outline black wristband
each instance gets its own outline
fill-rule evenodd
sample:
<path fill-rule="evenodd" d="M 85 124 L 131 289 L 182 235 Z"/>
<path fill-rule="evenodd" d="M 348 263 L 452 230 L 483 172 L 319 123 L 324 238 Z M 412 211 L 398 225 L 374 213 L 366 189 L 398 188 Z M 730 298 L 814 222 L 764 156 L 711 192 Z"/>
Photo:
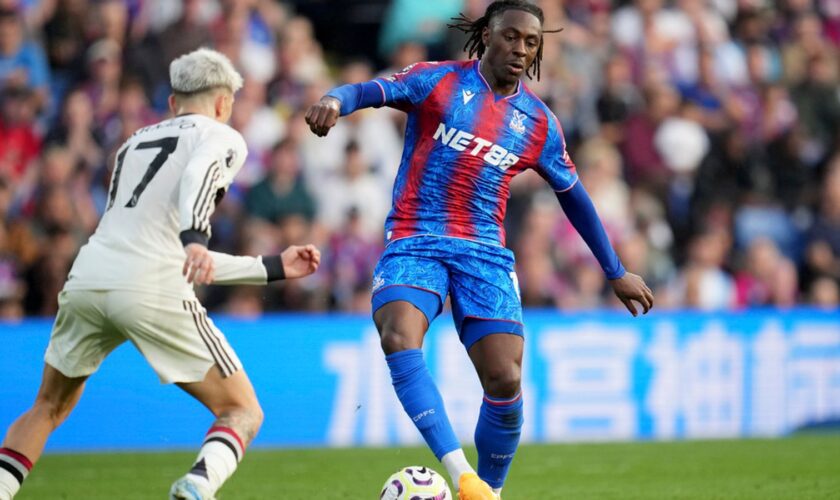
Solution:
<path fill-rule="evenodd" d="M 285 279 L 285 273 L 281 257 L 278 254 L 273 256 L 262 256 L 262 262 L 266 269 L 268 282 L 281 280 Z"/>
<path fill-rule="evenodd" d="M 191 229 L 183 231 L 178 235 L 183 246 L 193 243 L 197 243 L 205 247 L 208 247 L 209 237 L 205 234 L 196 230 Z"/>

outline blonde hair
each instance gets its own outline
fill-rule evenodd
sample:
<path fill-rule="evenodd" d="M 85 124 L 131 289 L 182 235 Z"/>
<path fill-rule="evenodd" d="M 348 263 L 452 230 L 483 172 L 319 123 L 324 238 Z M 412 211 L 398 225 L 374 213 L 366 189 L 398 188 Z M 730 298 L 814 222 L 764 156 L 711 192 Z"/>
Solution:
<path fill-rule="evenodd" d="M 197 94 L 220 88 L 224 88 L 234 93 L 242 87 L 243 79 L 226 56 L 217 51 L 206 48 L 201 48 L 177 58 L 170 64 L 169 70 L 171 86 L 175 94 Z"/>

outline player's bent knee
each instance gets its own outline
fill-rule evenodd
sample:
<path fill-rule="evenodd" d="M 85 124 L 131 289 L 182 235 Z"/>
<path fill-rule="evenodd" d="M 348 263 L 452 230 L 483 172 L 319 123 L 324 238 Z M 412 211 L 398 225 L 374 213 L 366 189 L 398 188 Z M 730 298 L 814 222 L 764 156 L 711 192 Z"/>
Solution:
<path fill-rule="evenodd" d="M 226 408 L 217 414 L 218 419 L 216 423 L 231 428 L 236 431 L 246 444 L 250 442 L 260 429 L 264 420 L 264 413 L 259 405 L 248 405 L 244 406 L 236 406 Z"/>
<path fill-rule="evenodd" d="M 422 347 L 422 335 L 418 340 L 417 336 L 409 334 L 403 331 L 397 329 L 391 330 L 387 329 L 383 329 L 381 336 L 381 348 L 386 355 L 411 349 L 416 349 Z"/>
<path fill-rule="evenodd" d="M 264 414 L 261 408 L 259 406 L 255 407 L 251 407 L 241 410 L 239 420 L 241 423 L 242 430 L 246 432 L 247 435 L 253 436 L 257 434 L 261 427 L 264 420 Z"/>
<path fill-rule="evenodd" d="M 485 393 L 492 397 L 501 398 L 509 398 L 514 396 L 519 392 L 521 385 L 521 371 L 520 367 L 512 363 L 506 366 L 494 366 L 486 371 L 482 377 L 482 383 Z"/>
<path fill-rule="evenodd" d="M 413 332 L 410 326 L 394 320 L 386 320 L 379 325 L 381 346 L 383 351 L 386 355 L 406 350 L 420 348 L 422 345 L 423 331 Z"/>
<path fill-rule="evenodd" d="M 410 349 L 416 349 L 422 347 L 423 338 L 427 327 L 424 316 L 412 306 L 404 303 L 392 303 L 385 306 L 374 315 L 374 320 L 380 334 L 381 348 L 386 355 Z"/>

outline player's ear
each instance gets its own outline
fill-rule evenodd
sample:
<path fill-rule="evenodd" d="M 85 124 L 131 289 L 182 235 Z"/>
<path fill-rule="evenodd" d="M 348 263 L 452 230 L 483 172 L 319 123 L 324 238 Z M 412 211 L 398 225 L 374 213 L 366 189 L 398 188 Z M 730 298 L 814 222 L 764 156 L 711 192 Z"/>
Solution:
<path fill-rule="evenodd" d="M 177 107 L 175 98 L 174 94 L 170 94 L 168 98 L 168 104 L 170 111 L 171 112 L 173 116 L 177 114 Z"/>
<path fill-rule="evenodd" d="M 490 28 L 488 23 L 488 26 L 485 26 L 482 31 L 482 42 L 484 46 L 485 47 L 489 46 L 490 32 Z"/>
<path fill-rule="evenodd" d="M 226 101 L 225 94 L 221 92 L 216 94 L 214 101 L 214 106 L 215 116 L 220 119 L 224 117 L 226 113 Z"/>

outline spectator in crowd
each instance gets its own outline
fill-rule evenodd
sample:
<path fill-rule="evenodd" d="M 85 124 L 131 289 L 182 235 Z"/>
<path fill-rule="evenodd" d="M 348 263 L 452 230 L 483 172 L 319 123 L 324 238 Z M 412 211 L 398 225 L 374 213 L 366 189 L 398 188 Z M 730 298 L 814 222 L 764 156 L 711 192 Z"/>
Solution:
<path fill-rule="evenodd" d="M 118 89 L 117 107 L 104 121 L 102 129 L 104 151 L 112 151 L 116 149 L 132 134 L 140 128 L 153 124 L 159 120 L 159 115 L 152 109 L 141 81 L 135 77 L 128 76 L 121 79 Z"/>
<path fill-rule="evenodd" d="M 95 120 L 93 106 L 89 95 L 81 88 L 74 89 L 65 97 L 60 122 L 46 135 L 45 144 L 57 144 L 67 147 L 79 168 L 85 170 L 95 170 L 104 166 L 106 152 L 103 148 L 104 144 L 104 137 Z"/>
<path fill-rule="evenodd" d="M 93 117 L 96 123 L 102 123 L 116 112 L 119 106 L 120 90 L 120 84 L 122 73 L 122 56 L 121 47 L 111 39 L 103 38 L 93 43 L 86 53 L 86 60 L 88 76 L 86 82 L 82 87 L 89 98 L 93 107 Z"/>
<path fill-rule="evenodd" d="M 315 200 L 308 190 L 304 182 L 301 170 L 300 159 L 295 143 L 288 139 L 284 139 L 277 143 L 270 154 L 268 162 L 268 171 L 265 177 L 251 188 L 246 195 L 245 204 L 246 212 L 250 215 L 272 223 L 276 223 L 291 217 L 299 217 L 310 223 L 314 220 L 316 212 L 316 205 Z"/>
<path fill-rule="evenodd" d="M 20 10 L 13 8 L 0 8 L 0 88 L 18 87 L 22 86 L 32 89 L 35 93 L 36 105 L 39 109 L 45 105 L 49 96 L 48 90 L 50 81 L 49 69 L 43 48 L 33 40 L 27 38 L 24 31 L 24 23 Z"/>
<path fill-rule="evenodd" d="M 336 309 L 359 312 L 365 312 L 370 306 L 370 280 L 377 261 L 376 257 L 382 249 L 382 243 L 372 238 L 363 230 L 365 225 L 356 206 L 347 210 L 345 221 L 341 228 L 334 232 L 329 241 L 328 249 L 330 266 L 327 270 L 329 275 L 331 302 Z"/>
<path fill-rule="evenodd" d="M 650 84 L 644 91 L 644 106 L 628 118 L 621 147 L 625 160 L 625 174 L 631 186 L 639 186 L 651 190 L 664 199 L 672 175 L 654 145 L 654 137 L 660 124 L 668 118 L 675 115 L 679 107 L 680 101 L 679 94 L 669 83 Z"/>
<path fill-rule="evenodd" d="M 155 45 L 162 52 L 159 62 L 163 68 L 168 68 L 170 62 L 182 54 L 188 53 L 201 47 L 209 45 L 211 41 L 211 31 L 206 19 L 202 15 L 203 0 L 183 0 L 180 17 L 163 29 L 156 37 Z"/>
<path fill-rule="evenodd" d="M 461 58 L 464 39 L 455 33 L 437 36 L 451 13 L 482 14 L 487 0 L 392 1 L 380 42 L 385 51 L 362 60 L 354 47 L 332 46 L 294 6 L 301 2 L 266 0 L 59 0 L 30 2 L 0 0 L 0 317 L 51 313 L 54 285 L 63 281 L 66 263 L 89 234 L 104 204 L 116 150 L 133 131 L 159 119 L 166 107 L 169 60 L 202 44 L 227 53 L 247 78 L 231 123 L 249 142 L 248 165 L 214 214 L 214 246 L 231 252 L 261 254 L 310 238 L 326 248 L 323 274 L 257 292 L 248 287 L 208 291 L 210 307 L 249 317 L 270 310 L 316 309 L 365 310 L 371 257 L 377 256 L 406 124 L 402 112 L 357 113 L 338 124 L 326 139 L 316 139 L 303 121 L 303 111 L 333 85 L 386 77 L 419 60 Z M 660 293 L 659 306 L 717 309 L 804 304 L 837 309 L 840 275 L 840 67 L 840 9 L 827 0 L 766 3 L 693 0 L 575 1 L 541 1 L 549 28 L 565 28 L 561 34 L 546 36 L 540 79 L 527 82 L 566 126 L 567 146 L 620 254 Z M 518 253 L 517 269 L 524 305 L 540 307 L 613 307 L 603 283 L 538 174 L 524 173 L 513 180 L 505 225 L 508 245 Z"/>
<path fill-rule="evenodd" d="M 840 281 L 840 156 L 836 156 L 831 162 L 823 184 L 821 205 L 817 218 L 808 235 L 805 261 L 807 270 L 812 277 L 826 276 Z"/>
<path fill-rule="evenodd" d="M 623 142 L 625 129 L 624 122 L 640 108 L 642 98 L 637 87 L 633 84 L 630 64 L 627 57 L 620 53 L 614 53 L 604 66 L 604 78 L 602 87 L 596 101 L 597 118 L 600 124 L 600 134 L 610 142 L 617 145 Z"/>
<path fill-rule="evenodd" d="M 43 30 L 44 38 L 44 45 L 50 68 L 51 109 L 59 109 L 65 93 L 84 79 L 84 60 L 86 44 L 86 24 L 85 19 L 88 0 L 60 0 L 56 2 L 55 8 L 47 20 Z"/>
<path fill-rule="evenodd" d="M 24 315 L 23 300 L 25 292 L 25 287 L 21 276 L 22 266 L 20 261 L 14 250 L 8 225 L 4 217 L 0 217 L 0 321 L 21 319 Z M 0 214 L 5 214 L 11 201 L 11 193 L 4 180 L 0 179 Z"/>
<path fill-rule="evenodd" d="M 34 93 L 30 88 L 22 87 L 8 87 L 0 92 L 0 177 L 12 186 L 12 190 L 16 191 L 34 182 L 35 172 L 33 166 L 41 152 L 41 139 L 37 133 L 35 124 L 36 112 L 36 99 Z"/>
<path fill-rule="evenodd" d="M 261 178 L 265 173 L 264 169 L 265 159 L 274 145 L 286 135 L 286 124 L 277 109 L 269 106 L 266 100 L 267 96 L 267 87 L 265 83 L 255 80 L 247 80 L 237 96 L 237 104 L 231 120 L 231 125 L 242 133 L 248 147 L 249 154 L 245 164 L 237 177 L 237 185 L 251 186 Z"/>
<path fill-rule="evenodd" d="M 774 306 L 786 308 L 795 305 L 797 297 L 798 286 L 796 268 L 792 261 L 782 255 L 775 243 L 767 238 L 756 238 L 749 246 L 744 256 L 745 263 L 742 270 L 734 276 L 737 293 L 737 305 L 744 308 L 751 307 Z"/>
<path fill-rule="evenodd" d="M 690 241 L 687 261 L 670 287 L 666 301 L 673 306 L 682 306 L 704 310 L 723 310 L 735 307 L 737 298 L 734 280 L 726 268 L 727 260 L 732 245 L 731 236 L 724 228 L 713 227 L 696 234 Z"/>
<path fill-rule="evenodd" d="M 347 215 L 353 211 L 357 212 L 360 225 L 359 233 L 369 241 L 374 241 L 381 236 L 383 224 L 388 211 L 390 198 L 383 192 L 380 182 L 371 174 L 369 166 L 362 155 L 358 143 L 351 142 L 346 145 L 343 171 L 340 177 L 325 180 L 316 194 L 318 201 L 319 222 L 331 232 L 337 231 L 346 223 Z"/>
<path fill-rule="evenodd" d="M 840 306 L 840 285 L 837 280 L 826 276 L 821 276 L 812 282 L 808 296 L 808 303 L 825 310 L 832 311 L 836 311 Z"/>

